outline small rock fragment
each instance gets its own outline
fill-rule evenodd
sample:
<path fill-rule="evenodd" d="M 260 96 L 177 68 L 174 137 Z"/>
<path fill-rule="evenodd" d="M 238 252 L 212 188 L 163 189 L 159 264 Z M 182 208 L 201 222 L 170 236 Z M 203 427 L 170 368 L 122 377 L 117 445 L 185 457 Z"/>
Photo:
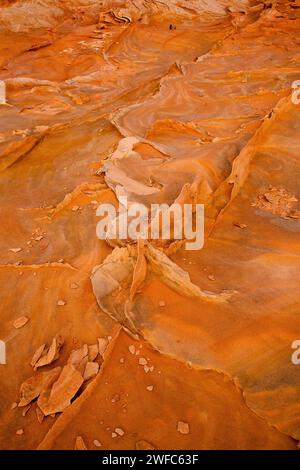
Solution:
<path fill-rule="evenodd" d="M 70 286 L 71 289 L 77 289 L 79 287 L 77 283 L 73 282 L 75 283 L 71 283 Z"/>
<path fill-rule="evenodd" d="M 147 360 L 145 358 L 141 357 L 138 361 L 139 365 L 143 365 L 143 366 L 147 365 Z"/>
<path fill-rule="evenodd" d="M 98 347 L 99 353 L 102 357 L 105 352 L 108 345 L 108 340 L 105 338 L 98 338 Z"/>
<path fill-rule="evenodd" d="M 94 377 L 98 374 L 99 368 L 99 364 L 96 362 L 87 362 L 83 376 L 83 380 L 86 381 Z"/>
<path fill-rule="evenodd" d="M 67 363 L 72 365 L 77 368 L 82 362 L 82 360 L 88 356 L 88 346 L 89 345 L 85 344 L 80 348 L 76 349 L 72 351 L 71 352 L 68 360 Z"/>
<path fill-rule="evenodd" d="M 16 432 L 16 435 L 23 435 L 24 433 L 24 429 L 20 428 L 22 429 L 18 429 Z"/>
<path fill-rule="evenodd" d="M 121 428 L 117 428 L 119 427 L 115 428 L 115 433 L 120 436 L 123 436 L 125 433 L 123 429 Z"/>
<path fill-rule="evenodd" d="M 59 306 L 63 306 L 66 305 L 66 301 L 65 301 L 61 299 L 57 301 L 57 305 Z"/>
<path fill-rule="evenodd" d="M 88 450 L 86 445 L 82 437 L 81 436 L 77 436 L 76 438 L 74 450 Z"/>
<path fill-rule="evenodd" d="M 247 227 L 247 225 L 242 223 L 234 223 L 234 227 L 235 226 L 239 228 L 243 229 Z"/>
<path fill-rule="evenodd" d="M 102 445 L 96 438 L 94 441 L 93 439 L 93 444 L 97 447 L 101 447 Z"/>
<path fill-rule="evenodd" d="M 42 344 L 35 352 L 33 356 L 30 365 L 34 368 L 37 362 L 38 362 L 42 355 L 45 349 L 46 345 L 47 344 Z"/>
<path fill-rule="evenodd" d="M 18 406 L 17 402 L 13 402 L 10 409 L 12 410 L 16 408 Z"/>
<path fill-rule="evenodd" d="M 14 322 L 13 324 L 14 328 L 18 329 L 23 327 L 29 320 L 29 318 L 25 316 L 20 316 L 22 317 L 17 318 Z"/>
<path fill-rule="evenodd" d="M 72 211 L 74 211 L 74 212 L 79 210 L 80 208 L 80 207 L 76 205 L 72 207 Z"/>
<path fill-rule="evenodd" d="M 74 366 L 83 377 L 84 372 L 86 368 L 87 362 L 88 364 L 88 356 L 85 357 L 81 360 L 79 364 L 75 365 Z"/>
<path fill-rule="evenodd" d="M 41 395 L 38 400 L 38 405 L 41 409 L 45 416 L 50 415 L 54 413 L 61 412 L 70 405 L 72 399 L 78 391 L 81 386 L 83 382 L 83 377 L 75 368 L 72 364 L 68 364 L 64 366 L 58 378 L 52 387 L 50 391 L 44 393 L 42 397 Z"/>
<path fill-rule="evenodd" d="M 134 355 L 136 350 L 134 345 L 130 345 L 128 348 L 130 353 Z"/>
<path fill-rule="evenodd" d="M 20 390 L 20 401 L 18 405 L 20 407 L 26 406 L 32 401 L 36 398 L 39 397 L 42 392 L 51 384 L 57 379 L 61 371 L 61 367 L 58 367 L 51 370 L 43 372 L 36 374 L 28 379 L 22 383 Z"/>
<path fill-rule="evenodd" d="M 98 355 L 98 344 L 96 344 L 88 346 L 88 357 L 89 361 L 94 361 Z"/>
<path fill-rule="evenodd" d="M 146 387 L 147 391 L 151 391 L 149 392 L 153 391 L 154 386 L 152 385 Z"/>
<path fill-rule="evenodd" d="M 11 248 L 10 251 L 14 253 L 17 253 L 21 251 L 23 249 L 19 247 L 17 248 Z"/>
<path fill-rule="evenodd" d="M 34 368 L 36 369 L 43 366 L 51 364 L 53 362 L 59 358 L 59 353 L 61 348 L 64 343 L 64 340 L 61 335 L 56 335 L 53 339 L 51 344 L 49 348 L 43 351 L 40 358 L 34 363 L 33 361 L 35 357 L 39 355 L 39 349 L 41 349 L 43 345 L 36 351 L 33 358 L 32 357 L 31 365 L 34 364 Z"/>
<path fill-rule="evenodd" d="M 159 307 L 165 307 L 166 303 L 165 305 L 165 301 L 159 301 Z"/>
<path fill-rule="evenodd" d="M 136 442 L 135 447 L 136 450 L 153 450 L 157 449 L 150 443 L 144 440 L 140 440 Z"/>
<path fill-rule="evenodd" d="M 186 435 L 184 434 L 189 434 L 189 424 L 185 422 L 181 421 L 178 421 L 177 426 L 177 431 L 180 433 Z"/>

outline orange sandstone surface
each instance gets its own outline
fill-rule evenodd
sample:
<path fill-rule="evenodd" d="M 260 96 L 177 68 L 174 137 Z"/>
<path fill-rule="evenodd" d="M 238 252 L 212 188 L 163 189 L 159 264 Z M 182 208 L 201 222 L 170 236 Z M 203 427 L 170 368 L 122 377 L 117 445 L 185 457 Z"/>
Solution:
<path fill-rule="evenodd" d="M 0 449 L 296 449 L 300 436 L 300 366 L 291 360 L 293 343 L 300 338 L 300 185 L 300 104 L 293 99 L 293 83 L 300 79 L 300 3 L 296 1 L 222 0 L 115 0 L 98 2 L 94 0 L 0 1 L 0 236 Z M 174 239 L 141 241 L 96 238 L 97 207 L 105 202 L 118 206 L 120 196 L 127 196 L 129 203 L 205 204 L 204 248 L 186 251 L 183 242 Z"/>

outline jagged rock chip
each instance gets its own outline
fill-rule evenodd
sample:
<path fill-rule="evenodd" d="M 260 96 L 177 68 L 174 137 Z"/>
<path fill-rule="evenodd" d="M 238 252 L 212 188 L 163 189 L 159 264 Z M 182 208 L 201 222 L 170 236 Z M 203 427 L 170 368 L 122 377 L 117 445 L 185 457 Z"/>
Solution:
<path fill-rule="evenodd" d="M 181 421 L 178 421 L 177 426 L 177 431 L 182 434 L 189 434 L 189 424 L 185 422 Z"/>
<path fill-rule="evenodd" d="M 108 339 L 104 338 L 98 338 L 98 347 L 99 353 L 102 357 L 103 356 L 107 348 L 109 342 Z"/>
<path fill-rule="evenodd" d="M 140 440 L 136 442 L 135 447 L 136 450 L 156 450 L 156 447 L 152 445 L 152 444 L 145 440 Z"/>
<path fill-rule="evenodd" d="M 22 248 L 20 247 L 16 248 L 11 248 L 10 251 L 14 253 L 18 253 L 18 252 L 22 251 Z"/>
<path fill-rule="evenodd" d="M 83 358 L 78 365 L 74 366 L 79 373 L 83 376 L 84 372 L 86 368 L 86 366 L 88 362 L 88 356 L 87 356 Z"/>
<path fill-rule="evenodd" d="M 43 350 L 43 351 L 40 358 L 36 361 L 33 367 L 36 369 L 43 366 L 51 364 L 53 362 L 58 359 L 60 350 L 64 343 L 64 338 L 60 335 L 56 335 L 53 339 L 51 344 L 48 350 Z M 37 350 L 35 354 L 38 356 L 39 352 L 39 350 Z M 31 362 L 32 364 L 33 362 L 33 358 Z M 40 348 L 41 348 L 42 351 L 42 345 Z"/>
<path fill-rule="evenodd" d="M 115 433 L 120 436 L 123 436 L 125 433 L 123 429 L 118 427 L 116 428 L 115 429 Z"/>
<path fill-rule="evenodd" d="M 74 450 L 88 450 L 86 445 L 82 437 L 81 436 L 77 436 L 76 438 Z"/>
<path fill-rule="evenodd" d="M 47 388 L 49 383 L 53 383 L 59 375 L 61 371 L 61 367 L 58 367 L 48 371 L 41 372 L 31 377 L 22 383 L 20 390 L 20 401 L 18 406 L 21 407 L 26 406 L 30 403 L 35 399 L 39 397 L 42 392 Z"/>
<path fill-rule="evenodd" d="M 82 347 L 72 351 L 67 362 L 69 363 L 67 364 L 72 364 L 74 367 L 79 366 L 82 360 L 88 356 L 89 349 L 87 344 L 84 344 Z"/>
<path fill-rule="evenodd" d="M 81 386 L 83 382 L 83 377 L 76 369 L 72 364 L 68 364 L 62 369 L 61 373 L 49 392 L 42 397 L 40 396 L 38 401 L 38 405 L 46 417 L 51 414 L 64 411 L 71 403 L 72 399 L 78 391 Z"/>
<path fill-rule="evenodd" d="M 99 364 L 96 362 L 87 362 L 83 376 L 84 381 L 86 381 L 94 377 L 98 374 L 99 368 Z"/>
<path fill-rule="evenodd" d="M 96 344 L 88 346 L 88 357 L 89 361 L 94 361 L 98 355 L 99 350 L 98 348 L 98 344 Z"/>
<path fill-rule="evenodd" d="M 42 355 L 45 349 L 46 345 L 44 342 L 37 350 L 36 350 L 33 356 L 30 365 L 34 368 L 37 362 L 38 362 Z"/>
<path fill-rule="evenodd" d="M 29 320 L 29 318 L 25 316 L 22 316 L 18 318 L 14 321 L 13 325 L 15 329 L 18 329 L 23 327 Z"/>
<path fill-rule="evenodd" d="M 97 447 L 101 447 L 102 445 L 99 440 L 95 439 L 94 441 L 93 439 L 93 444 Z"/>

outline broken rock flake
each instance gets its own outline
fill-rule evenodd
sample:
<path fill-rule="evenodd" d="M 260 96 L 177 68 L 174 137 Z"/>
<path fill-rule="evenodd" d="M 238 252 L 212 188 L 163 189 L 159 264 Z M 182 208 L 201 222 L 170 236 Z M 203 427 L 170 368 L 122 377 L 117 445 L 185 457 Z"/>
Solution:
<path fill-rule="evenodd" d="M 98 374 L 99 368 L 99 364 L 96 362 L 87 362 L 83 376 L 84 381 L 86 381 L 94 377 Z"/>
<path fill-rule="evenodd" d="M 88 450 L 86 445 L 82 437 L 81 436 L 77 436 L 76 438 L 74 450 Z"/>
<path fill-rule="evenodd" d="M 60 375 L 55 383 L 54 383 L 48 396 L 40 397 L 38 401 L 38 405 L 46 417 L 54 413 L 61 412 L 68 407 L 71 403 L 71 401 L 81 386 L 83 382 L 83 377 L 75 368 L 72 364 L 67 364 L 62 370 Z"/>
<path fill-rule="evenodd" d="M 59 358 L 59 354 L 60 350 L 64 343 L 64 338 L 60 335 L 56 335 L 53 339 L 51 344 L 49 348 L 45 350 L 45 345 L 40 346 L 36 351 L 31 361 L 31 365 L 36 369 L 43 366 L 50 364 Z"/>
<path fill-rule="evenodd" d="M 49 385 L 51 383 L 56 380 L 59 375 L 61 371 L 60 367 L 51 370 L 38 373 L 24 381 L 21 386 L 20 391 L 20 401 L 18 406 L 21 407 L 26 406 L 39 396 Z"/>
<path fill-rule="evenodd" d="M 177 431 L 180 433 L 186 435 L 184 434 L 189 434 L 190 430 L 189 432 L 189 424 L 183 421 L 178 421 L 177 426 Z"/>
<path fill-rule="evenodd" d="M 25 316 L 22 316 L 18 318 L 14 321 L 13 325 L 15 329 L 18 329 L 23 327 L 29 320 L 29 318 Z"/>

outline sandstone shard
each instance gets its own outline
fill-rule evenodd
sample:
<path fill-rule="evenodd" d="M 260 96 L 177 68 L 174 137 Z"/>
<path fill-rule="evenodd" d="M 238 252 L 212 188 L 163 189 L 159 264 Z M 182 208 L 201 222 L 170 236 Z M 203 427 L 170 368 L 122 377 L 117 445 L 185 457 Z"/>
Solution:
<path fill-rule="evenodd" d="M 48 396 L 38 400 L 38 405 L 45 416 L 50 415 L 54 413 L 61 412 L 70 405 L 72 399 L 79 389 L 83 382 L 83 379 L 80 373 L 75 369 L 73 365 L 69 364 L 63 368 L 57 380 L 53 384 Z"/>

